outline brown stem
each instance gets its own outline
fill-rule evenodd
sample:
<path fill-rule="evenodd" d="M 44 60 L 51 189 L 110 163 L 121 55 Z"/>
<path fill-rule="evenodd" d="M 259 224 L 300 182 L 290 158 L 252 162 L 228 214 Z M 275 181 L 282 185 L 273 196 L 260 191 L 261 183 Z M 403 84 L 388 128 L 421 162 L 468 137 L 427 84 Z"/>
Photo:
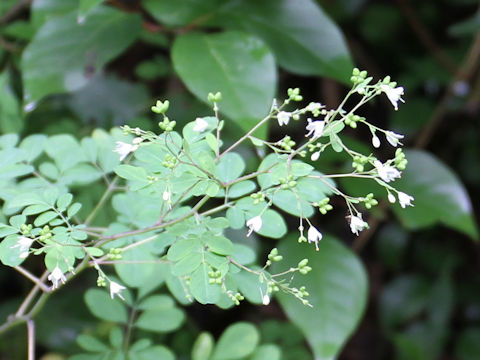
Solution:
<path fill-rule="evenodd" d="M 418 37 L 420 41 L 423 45 L 432 55 L 438 62 L 438 63 L 452 74 L 456 74 L 456 66 L 454 62 L 446 55 L 436 43 L 431 35 L 426 28 L 420 21 L 411 7 L 407 0 L 396 0 L 396 1 L 407 20 L 410 26 L 415 33 Z"/>

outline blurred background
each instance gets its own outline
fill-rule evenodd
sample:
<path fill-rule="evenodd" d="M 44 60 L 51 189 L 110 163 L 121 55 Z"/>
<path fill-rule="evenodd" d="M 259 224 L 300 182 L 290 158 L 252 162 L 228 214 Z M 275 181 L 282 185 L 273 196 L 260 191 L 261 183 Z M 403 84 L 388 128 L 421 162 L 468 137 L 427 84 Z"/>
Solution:
<path fill-rule="evenodd" d="M 149 110 L 157 99 L 170 99 L 169 117 L 182 125 L 211 112 L 205 101 L 207 92 L 221 90 L 224 98 L 220 106 L 227 123 L 225 130 L 226 142 L 233 142 L 239 133 L 268 111 L 271 97 L 285 98 L 287 87 L 301 87 L 304 99 L 336 107 L 347 93 L 353 65 L 379 80 L 388 74 L 405 89 L 404 102 L 395 113 L 385 96 L 359 112 L 375 125 L 404 134 L 409 166 L 398 186 L 415 197 L 415 207 L 404 211 L 383 201 L 369 216 L 370 229 L 354 239 L 344 221 L 341 202 L 335 202 L 336 213 L 320 220 L 324 231 L 334 234 L 360 256 L 369 276 L 369 293 L 365 315 L 339 357 L 343 360 L 383 359 L 466 360 L 480 359 L 480 252 L 478 231 L 480 183 L 480 2 L 472 0 L 355 0 L 203 1 L 123 0 L 105 1 L 43 0 L 1 0 L 0 11 L 0 132 L 20 135 L 69 133 L 81 138 L 99 127 L 107 129 L 124 124 L 156 131 L 158 119 Z M 191 306 L 188 310 L 195 325 L 218 334 L 229 320 L 256 320 L 265 340 L 281 344 L 285 359 L 313 359 L 302 335 L 284 316 L 276 302 L 265 308 L 247 305 L 226 312 L 210 307 Z M 39 319 L 39 345 L 43 354 L 69 354 L 77 332 L 96 323 L 86 315 L 81 299 L 84 284 L 80 281 L 77 289 L 48 304 Z M 7 314 L 29 287 L 12 270 L 0 270 L 2 316 Z M 191 328 L 165 337 L 182 359 L 192 344 Z M 350 165 L 333 152 L 320 159 L 317 166 L 324 172 L 335 171 Z M 348 130 L 347 135 L 354 146 L 369 144 L 372 138 L 367 129 Z M 0 339 L 0 348 L 23 347 L 24 334 L 20 330 Z M 348 180 L 340 184 L 349 191 L 364 194 L 365 185 Z M 284 136 L 281 128 L 263 129 L 263 136 L 277 140 Z M 391 157 L 393 149 L 382 145 L 379 157 Z M 304 134 L 304 127 L 288 128 L 300 140 Z M 235 103 L 228 100 L 240 93 L 249 94 Z M 102 192 L 92 188 L 93 197 Z"/>

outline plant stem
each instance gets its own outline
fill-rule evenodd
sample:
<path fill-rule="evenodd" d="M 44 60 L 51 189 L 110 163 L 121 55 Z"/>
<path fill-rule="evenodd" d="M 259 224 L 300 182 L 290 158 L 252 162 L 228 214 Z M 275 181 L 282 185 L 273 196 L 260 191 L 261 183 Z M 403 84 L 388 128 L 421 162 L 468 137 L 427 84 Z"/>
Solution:
<path fill-rule="evenodd" d="M 49 291 L 50 293 L 50 288 L 47 286 L 38 278 L 22 267 L 21 266 L 17 266 L 13 268 L 33 282 L 43 291 L 48 293 Z"/>

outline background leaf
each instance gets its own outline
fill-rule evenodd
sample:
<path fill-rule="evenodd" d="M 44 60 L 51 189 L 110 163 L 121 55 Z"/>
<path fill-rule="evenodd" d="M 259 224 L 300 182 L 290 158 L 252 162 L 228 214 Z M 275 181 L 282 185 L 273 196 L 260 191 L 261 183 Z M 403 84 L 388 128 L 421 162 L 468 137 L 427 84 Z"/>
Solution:
<path fill-rule="evenodd" d="M 227 6 L 224 14 L 221 10 L 219 16 L 231 23 L 232 18 L 237 21 L 235 25 L 258 36 L 269 45 L 274 52 L 280 65 L 289 71 L 304 75 L 317 75 L 331 77 L 346 83 L 350 77 L 353 64 L 342 34 L 337 26 L 313 0 L 247 0 L 245 1 L 237 2 L 232 6 Z"/>
<path fill-rule="evenodd" d="M 177 37 L 172 48 L 172 59 L 175 70 L 190 91 L 202 101 L 207 102 L 207 93 L 220 91 L 223 99 L 219 105 L 221 111 L 231 118 L 235 120 L 242 129 L 249 129 L 254 123 L 251 119 L 257 119 L 267 115 L 276 87 L 276 72 L 274 58 L 267 46 L 257 38 L 248 34 L 240 32 L 229 31 L 221 33 L 211 34 L 190 33 Z M 208 73 L 208 77 L 203 76 Z"/>
<path fill-rule="evenodd" d="M 283 268 L 289 266 L 296 266 L 303 258 L 307 257 L 313 270 L 305 276 L 295 278 L 294 285 L 305 285 L 307 290 L 310 294 L 309 299 L 314 308 L 308 307 L 292 296 L 282 293 L 278 293 L 278 300 L 289 318 L 294 323 L 302 330 L 315 355 L 315 359 L 322 360 L 335 359 L 345 342 L 355 329 L 365 309 L 367 296 L 367 279 L 365 271 L 361 263 L 354 253 L 349 250 L 336 240 L 325 234 L 319 245 L 319 252 L 314 251 L 314 246 L 299 245 L 295 238 L 290 236 L 283 239 L 278 246 L 279 254 L 288 254 L 281 263 Z"/>
<path fill-rule="evenodd" d="M 32 110 L 39 99 L 50 94 L 74 91 L 86 85 L 91 75 L 104 65 L 123 51 L 136 39 L 140 29 L 140 19 L 137 15 L 133 15 L 108 7 L 98 6 L 91 14 L 82 25 L 78 25 L 76 19 L 76 13 L 72 12 L 55 18 L 45 23 L 39 30 L 22 55 L 22 61 L 24 92 L 24 99 L 27 110 Z"/>
<path fill-rule="evenodd" d="M 407 168 L 403 173 L 401 178 L 395 182 L 395 187 L 415 197 L 414 206 L 403 209 L 398 206 L 393 207 L 394 212 L 409 229 L 417 229 L 432 225 L 438 222 L 467 234 L 474 239 L 478 239 L 478 230 L 473 218 L 471 201 L 465 188 L 458 178 L 445 164 L 429 153 L 419 150 L 409 150 L 405 152 L 409 162 Z"/>

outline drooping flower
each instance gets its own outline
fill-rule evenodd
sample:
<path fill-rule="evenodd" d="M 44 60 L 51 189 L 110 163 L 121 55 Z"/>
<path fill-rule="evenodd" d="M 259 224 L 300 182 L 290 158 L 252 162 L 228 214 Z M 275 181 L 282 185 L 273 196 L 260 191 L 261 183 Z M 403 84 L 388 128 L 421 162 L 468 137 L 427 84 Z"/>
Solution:
<path fill-rule="evenodd" d="M 193 131 L 201 133 L 205 131 L 208 127 L 208 124 L 203 118 L 197 117 L 195 121 L 195 124 L 193 128 Z"/>
<path fill-rule="evenodd" d="M 315 227 L 311 226 L 310 227 L 307 233 L 307 238 L 309 243 L 315 243 L 315 246 L 317 251 L 319 250 L 318 245 L 318 243 L 323 237 L 322 233 L 318 231 Z"/>
<path fill-rule="evenodd" d="M 110 295 L 112 299 L 113 299 L 115 295 L 116 295 L 123 300 L 125 300 L 123 296 L 121 295 L 121 291 L 122 291 L 127 288 L 115 282 L 111 281 L 110 282 Z"/>
<path fill-rule="evenodd" d="M 393 88 L 390 86 L 385 84 L 381 84 L 380 88 L 387 96 L 389 100 L 392 104 L 395 110 L 398 110 L 398 101 L 404 102 L 404 100 L 400 97 L 405 94 L 404 93 L 404 88 L 402 87 Z"/>
<path fill-rule="evenodd" d="M 57 265 L 48 277 L 48 281 L 49 279 L 52 283 L 52 288 L 54 289 L 58 288 L 59 282 L 60 280 L 64 285 L 66 281 L 66 278 L 64 274 L 60 268 Z"/>
<path fill-rule="evenodd" d="M 290 119 L 291 115 L 291 113 L 283 111 L 281 111 L 277 114 L 277 118 L 279 126 L 286 125 L 287 125 Z"/>
<path fill-rule="evenodd" d="M 171 200 L 171 194 L 170 192 L 165 190 L 162 195 L 162 199 L 165 201 L 167 201 L 167 202 Z"/>
<path fill-rule="evenodd" d="M 388 198 L 389 202 L 393 204 L 394 202 L 395 204 L 396 200 L 395 196 L 391 193 L 389 191 L 388 196 Z"/>
<path fill-rule="evenodd" d="M 395 168 L 391 166 L 383 164 L 379 161 L 377 160 L 373 163 L 376 168 L 379 176 L 383 181 L 387 182 L 387 183 L 396 179 L 396 178 L 400 178 L 401 174 L 402 173 Z"/>
<path fill-rule="evenodd" d="M 404 138 L 404 135 L 398 134 L 392 131 L 387 131 L 386 134 L 386 138 L 387 140 L 392 146 L 397 147 L 400 139 Z"/>
<path fill-rule="evenodd" d="M 12 249 L 15 248 L 19 248 L 21 252 L 19 256 L 22 260 L 28 257 L 30 248 L 34 240 L 30 238 L 23 236 L 19 236 L 16 244 L 11 247 Z"/>
<path fill-rule="evenodd" d="M 312 140 L 314 140 L 321 137 L 322 136 L 325 125 L 325 121 L 313 121 L 309 118 L 308 120 L 307 118 L 308 124 L 305 129 L 309 132 L 306 135 L 306 137 L 312 136 Z"/>
<path fill-rule="evenodd" d="M 398 199 L 400 204 L 402 208 L 405 208 L 407 206 L 413 206 L 411 202 L 415 199 L 411 196 L 407 194 L 402 192 L 398 192 Z"/>
<path fill-rule="evenodd" d="M 381 144 L 380 141 L 380 139 L 374 134 L 372 137 L 372 144 L 375 148 L 379 148 Z"/>
<path fill-rule="evenodd" d="M 132 144 L 126 143 L 121 141 L 117 141 L 116 144 L 115 150 L 112 151 L 117 152 L 120 156 L 120 161 L 122 161 L 132 152 L 136 151 L 138 148 L 138 144 L 143 141 L 143 139 L 138 137 L 133 140 Z"/>
<path fill-rule="evenodd" d="M 269 305 L 270 301 L 270 298 L 268 294 L 264 294 L 266 295 L 263 295 L 262 300 L 263 305 Z"/>
<path fill-rule="evenodd" d="M 253 231 L 257 232 L 261 229 L 262 225 L 262 220 L 260 216 L 256 216 L 252 218 L 248 220 L 247 219 L 246 225 L 249 229 L 247 236 L 250 236 Z"/>
<path fill-rule="evenodd" d="M 357 215 L 359 216 L 353 216 L 353 214 L 350 218 L 350 226 L 352 233 L 356 234 L 358 237 L 358 232 L 363 230 L 369 227 L 368 225 L 369 224 L 364 221 L 363 220 L 361 214 Z"/>

